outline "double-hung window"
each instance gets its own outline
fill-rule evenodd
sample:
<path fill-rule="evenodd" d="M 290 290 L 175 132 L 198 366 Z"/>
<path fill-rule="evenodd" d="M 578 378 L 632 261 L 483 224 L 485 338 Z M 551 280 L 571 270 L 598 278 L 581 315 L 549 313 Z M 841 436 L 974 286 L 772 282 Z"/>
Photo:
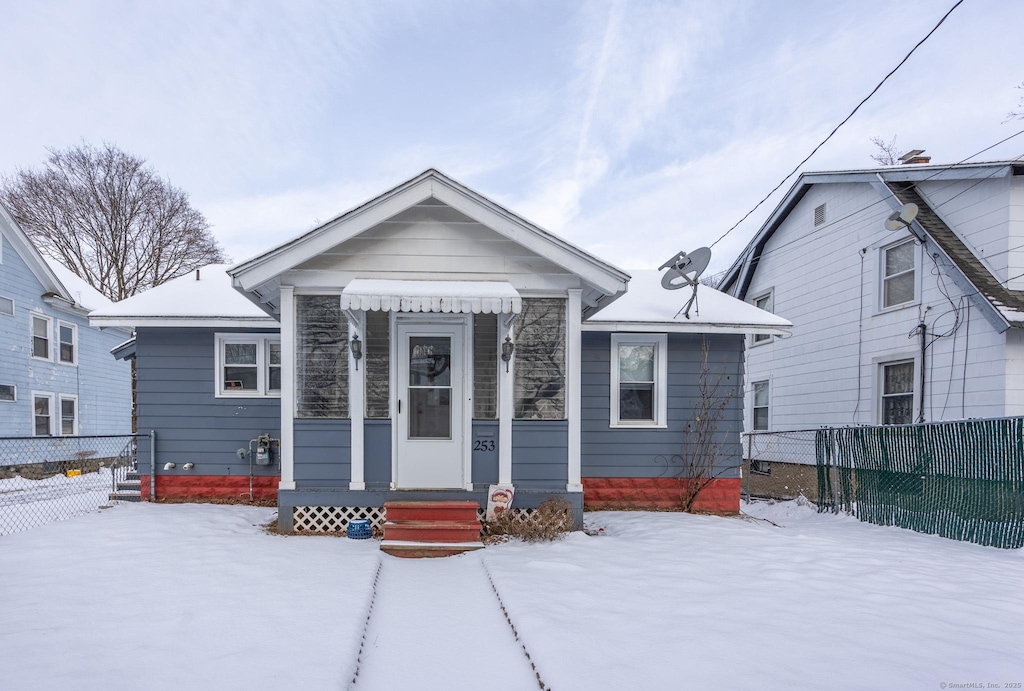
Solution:
<path fill-rule="evenodd" d="M 10 316 L 14 316 L 14 303 L 12 299 L 6 297 L 0 296 L 0 315 Z"/>
<path fill-rule="evenodd" d="M 77 364 L 77 328 L 74 324 L 58 321 L 57 333 L 58 337 L 58 361 L 65 364 Z"/>
<path fill-rule="evenodd" d="M 769 398 L 770 390 L 768 381 L 753 382 L 752 411 L 753 431 L 767 431 L 769 428 Z"/>
<path fill-rule="evenodd" d="M 882 250 L 882 309 L 913 302 L 916 295 L 916 273 L 915 269 L 917 252 L 914 239 L 910 239 Z"/>
<path fill-rule="evenodd" d="M 33 314 L 31 317 L 31 353 L 33 358 L 49 360 L 52 360 L 50 343 L 51 325 L 51 319 L 45 316 Z"/>
<path fill-rule="evenodd" d="M 280 337 L 276 334 L 216 334 L 216 396 L 221 397 L 250 397 L 280 396 L 281 362 Z"/>
<path fill-rule="evenodd" d="M 667 427 L 667 334 L 611 334 L 611 405 L 610 426 L 615 427 Z"/>
<path fill-rule="evenodd" d="M 77 396 L 65 395 L 59 395 L 59 401 L 60 423 L 60 435 L 65 436 L 78 435 L 78 401 Z"/>
<path fill-rule="evenodd" d="M 773 294 L 771 291 L 758 296 L 751 301 L 754 306 L 762 310 L 772 313 L 774 309 L 773 298 Z M 773 338 L 768 334 L 753 334 L 753 343 L 757 344 L 769 341 Z"/>
<path fill-rule="evenodd" d="M 0 384 L 0 401 L 5 402 L 17 402 L 17 387 L 13 384 Z"/>
<path fill-rule="evenodd" d="M 885 425 L 894 425 L 911 424 L 914 420 L 914 396 L 915 364 L 913 360 L 880 364 L 881 394 L 881 409 L 880 422 Z"/>
<path fill-rule="evenodd" d="M 54 432 L 53 418 L 54 396 L 52 393 L 33 393 L 33 436 L 53 436 Z"/>

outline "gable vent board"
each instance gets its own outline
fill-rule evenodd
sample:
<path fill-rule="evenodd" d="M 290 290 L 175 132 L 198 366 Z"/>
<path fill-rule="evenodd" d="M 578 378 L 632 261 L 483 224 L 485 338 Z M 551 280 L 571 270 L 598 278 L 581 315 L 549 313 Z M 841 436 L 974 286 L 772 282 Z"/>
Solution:
<path fill-rule="evenodd" d="M 814 226 L 819 226 L 825 223 L 826 215 L 826 204 L 823 203 L 815 208 L 814 213 Z"/>

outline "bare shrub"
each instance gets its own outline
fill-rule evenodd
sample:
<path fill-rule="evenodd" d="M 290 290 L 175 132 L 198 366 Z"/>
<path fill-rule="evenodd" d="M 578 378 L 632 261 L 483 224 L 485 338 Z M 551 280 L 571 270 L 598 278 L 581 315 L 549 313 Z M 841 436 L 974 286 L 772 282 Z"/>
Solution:
<path fill-rule="evenodd" d="M 527 542 L 547 542 L 559 539 L 571 530 L 573 522 L 572 504 L 564 496 L 550 496 L 541 502 L 535 511 L 528 515 L 514 509 L 508 509 L 497 514 L 493 520 L 486 523 L 486 530 L 490 536 L 503 536 L 520 538 Z"/>

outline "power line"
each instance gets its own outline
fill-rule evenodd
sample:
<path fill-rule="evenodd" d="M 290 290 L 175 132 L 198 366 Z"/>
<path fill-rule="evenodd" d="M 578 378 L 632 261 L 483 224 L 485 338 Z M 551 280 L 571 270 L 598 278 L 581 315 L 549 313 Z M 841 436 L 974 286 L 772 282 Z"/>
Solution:
<path fill-rule="evenodd" d="M 873 89 L 808 155 L 763 198 L 735 224 L 709 246 L 713 247 L 733 231 L 761 206 L 793 176 L 825 144 L 829 141 L 846 122 L 850 120 L 867 101 L 876 93 L 889 78 L 893 76 L 921 45 L 927 41 L 944 22 L 953 11 L 962 4 L 963 0 L 958 0 L 938 22 Z"/>

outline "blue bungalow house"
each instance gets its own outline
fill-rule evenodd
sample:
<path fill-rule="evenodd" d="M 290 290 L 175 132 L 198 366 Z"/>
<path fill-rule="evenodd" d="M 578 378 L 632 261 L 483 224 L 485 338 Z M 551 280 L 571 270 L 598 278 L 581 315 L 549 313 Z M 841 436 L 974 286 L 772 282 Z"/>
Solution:
<path fill-rule="evenodd" d="M 681 484 L 686 484 L 687 428 L 700 413 L 702 375 L 716 378 L 710 394 L 721 403 L 715 475 L 698 508 L 721 512 L 738 511 L 743 358 L 746 334 L 786 334 L 790 322 L 703 286 L 689 319 L 679 313 L 687 295 L 663 289 L 658 271 L 627 273 L 557 237 L 435 170 L 429 170 L 292 240 L 233 267 L 209 267 L 92 314 L 93 324 L 135 328 L 137 340 L 121 354 L 136 359 L 139 430 L 156 430 L 156 462 L 141 486 L 159 497 L 219 496 L 277 499 L 281 530 L 334 530 L 355 517 L 378 518 L 384 502 L 399 499 L 475 500 L 483 507 L 490 484 L 514 485 L 514 507 L 529 510 L 551 494 L 568 497 L 579 519 L 584 505 L 641 507 L 678 505 Z M 267 455 L 247 451 L 266 445 L 263 434 L 271 439 Z"/>
<path fill-rule="evenodd" d="M 109 351 L 129 337 L 130 329 L 89 326 L 88 315 L 95 309 L 109 306 L 112 302 L 65 267 L 42 256 L 5 208 L 0 204 L 0 436 L 26 436 L 49 437 L 131 433 L 131 367 L 126 363 L 113 360 Z M 0 462 L 13 462 L 13 456 Z"/>

